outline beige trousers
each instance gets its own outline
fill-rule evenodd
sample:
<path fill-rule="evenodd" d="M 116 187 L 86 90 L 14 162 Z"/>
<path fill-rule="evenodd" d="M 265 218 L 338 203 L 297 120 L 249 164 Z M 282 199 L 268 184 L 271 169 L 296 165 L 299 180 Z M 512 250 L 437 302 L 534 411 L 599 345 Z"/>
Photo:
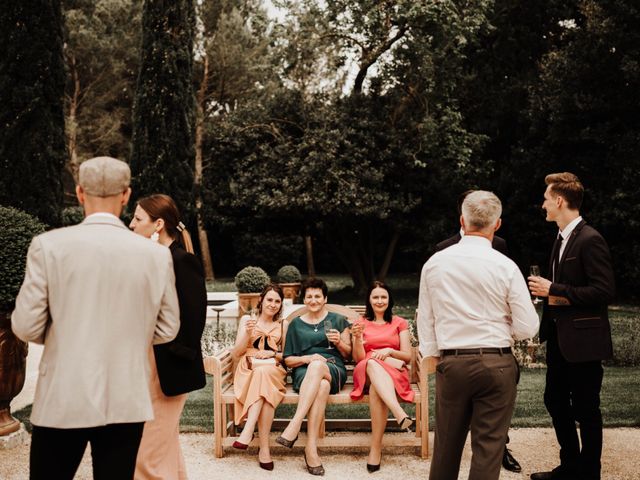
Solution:
<path fill-rule="evenodd" d="M 168 397 L 162 392 L 157 372 L 153 351 L 151 351 L 150 363 L 151 367 L 151 375 L 150 390 L 154 413 L 154 419 L 145 423 L 141 442 L 137 458 L 134 480 L 187 480 L 186 470 L 183 456 L 179 441 L 179 423 L 183 408 L 187 398 L 187 394 Z"/>

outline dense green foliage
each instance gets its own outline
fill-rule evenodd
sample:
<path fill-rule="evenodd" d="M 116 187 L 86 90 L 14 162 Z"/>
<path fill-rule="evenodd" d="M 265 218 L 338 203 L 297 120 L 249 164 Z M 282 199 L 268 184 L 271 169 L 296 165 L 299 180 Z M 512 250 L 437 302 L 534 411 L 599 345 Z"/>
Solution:
<path fill-rule="evenodd" d="M 301 281 L 301 274 L 297 267 L 290 265 L 283 265 L 278 271 L 276 277 L 278 282 L 283 283 L 295 283 Z"/>
<path fill-rule="evenodd" d="M 44 232 L 45 225 L 35 217 L 12 207 L 0 207 L 0 245 L 3 245 L 0 249 L 0 311 L 5 312 L 13 310 L 14 303 L 24 277 L 27 251 L 33 236 Z"/>
<path fill-rule="evenodd" d="M 67 79 L 65 91 L 65 113 L 69 154 L 68 171 L 74 175 L 81 160 L 100 155 L 107 155 L 121 159 L 128 159 L 130 153 L 131 115 L 139 57 L 142 2 L 130 0 L 63 0 L 65 41 L 65 57 L 67 69 Z"/>
<path fill-rule="evenodd" d="M 187 224 L 192 217 L 193 204 L 194 127 L 195 101 L 192 80 L 195 19 L 194 0 L 163 1 L 147 0 L 144 4 L 142 20 L 142 41 L 140 67 L 137 83 L 134 110 L 132 149 L 130 164 L 132 169 L 132 204 L 141 196 L 156 193 L 164 193 L 173 197 Z"/>
<path fill-rule="evenodd" d="M 524 270 L 530 264 L 546 265 L 555 226 L 544 222 L 540 209 L 545 174 L 566 169 L 577 173 L 587 187 L 583 215 L 609 241 L 621 298 L 638 297 L 640 265 L 627 259 L 638 257 L 639 213 L 638 103 L 640 76 L 640 11 L 633 0 L 551 0 L 543 3 L 506 0 L 408 2 L 277 0 L 278 17 L 259 0 L 227 0 L 146 2 L 142 22 L 141 3 L 128 0 L 64 0 L 67 73 L 65 109 L 71 173 L 80 159 L 103 153 L 125 158 L 133 130 L 134 196 L 160 191 L 173 195 L 189 218 L 195 191 L 202 192 L 202 218 L 211 238 L 213 261 L 219 274 L 229 275 L 245 264 L 261 265 L 271 273 L 285 262 L 301 266 L 312 250 L 317 271 L 349 271 L 356 290 L 391 271 L 417 272 L 437 242 L 457 231 L 456 199 L 467 188 L 493 189 L 504 201 L 502 236 L 506 237 L 513 257 Z M 44 51 L 36 41 L 56 37 L 56 28 L 38 36 L 28 30 L 41 28 L 44 15 L 31 15 L 26 23 L 14 23 L 11 16 L 28 8 L 15 5 L 0 14 L 5 23 L 1 77 L 3 141 L 0 145 L 0 203 L 32 205 L 34 209 L 59 212 L 59 201 L 40 201 L 41 196 L 59 195 L 59 182 L 50 170 L 63 160 L 50 153 L 57 143 L 32 141 L 32 126 L 38 139 L 51 137 L 41 126 L 52 118 L 24 79 L 38 70 L 30 56 L 20 68 L 10 50 L 19 46 L 34 54 Z M 134 120 L 130 121 L 133 79 L 139 66 Z M 52 70 L 43 88 L 54 89 L 59 71 Z M 194 171 L 199 176 L 200 157 L 204 166 L 202 182 L 194 186 Z M 34 105 L 39 115 L 31 116 L 23 105 Z M 197 92 L 198 115 L 194 115 L 194 88 Z M 142 26 L 142 51 L 136 44 Z"/>
<path fill-rule="evenodd" d="M 257 293 L 261 292 L 265 285 L 270 282 L 270 278 L 266 272 L 262 268 L 253 266 L 247 266 L 240 270 L 235 277 L 234 282 L 239 293 Z"/>
<path fill-rule="evenodd" d="M 59 226 L 63 192 L 61 177 L 66 158 L 63 107 L 63 98 L 65 79 L 63 52 L 62 19 L 60 0 L 39 0 L 28 2 L 4 2 L 0 14 L 0 205 L 11 205 L 37 216 L 44 222 L 53 226 Z"/>

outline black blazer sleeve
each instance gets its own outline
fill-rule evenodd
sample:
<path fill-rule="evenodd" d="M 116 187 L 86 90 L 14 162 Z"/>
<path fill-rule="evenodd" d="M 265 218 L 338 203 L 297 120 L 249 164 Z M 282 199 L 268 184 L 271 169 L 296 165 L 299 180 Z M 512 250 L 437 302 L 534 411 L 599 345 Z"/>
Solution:
<path fill-rule="evenodd" d="M 180 311 L 180 329 L 175 339 L 167 344 L 154 346 L 154 350 L 160 383 L 163 391 L 167 396 L 177 395 L 202 388 L 206 383 L 201 348 L 201 339 L 206 320 L 207 296 L 203 268 L 198 258 L 194 255 L 187 252 L 174 242 L 171 246 Z"/>

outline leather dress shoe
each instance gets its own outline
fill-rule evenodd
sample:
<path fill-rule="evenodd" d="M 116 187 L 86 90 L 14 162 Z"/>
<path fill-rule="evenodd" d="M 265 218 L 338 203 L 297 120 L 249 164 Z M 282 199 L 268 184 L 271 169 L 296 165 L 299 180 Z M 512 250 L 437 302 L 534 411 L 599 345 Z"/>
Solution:
<path fill-rule="evenodd" d="M 532 473 L 530 476 L 531 480 L 574 480 L 577 478 L 572 475 L 567 473 L 560 467 L 555 467 L 552 471 Z"/>
<path fill-rule="evenodd" d="M 519 463 L 513 456 L 508 448 L 505 447 L 503 455 L 502 463 L 502 467 L 507 470 L 512 472 L 519 473 L 522 471 L 521 465 Z"/>

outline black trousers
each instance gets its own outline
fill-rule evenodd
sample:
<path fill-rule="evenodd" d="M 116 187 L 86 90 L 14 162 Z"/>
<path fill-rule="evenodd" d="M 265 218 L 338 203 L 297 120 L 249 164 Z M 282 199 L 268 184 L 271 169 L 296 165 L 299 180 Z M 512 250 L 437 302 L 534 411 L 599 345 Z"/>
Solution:
<path fill-rule="evenodd" d="M 112 424 L 99 427 L 65 429 L 33 426 L 30 455 L 30 480 L 37 480 L 72 480 L 82 459 L 87 443 L 91 443 L 91 452 L 93 464 L 93 480 L 120 480 L 133 479 L 137 455 L 145 422 L 135 423 Z"/>
<path fill-rule="evenodd" d="M 562 355 L 559 348 L 555 328 L 547 341 L 547 365 L 546 386 L 544 396 L 545 405 L 551 417 L 560 449 L 560 459 L 562 468 L 582 479 L 600 479 L 602 443 L 602 417 L 600 407 L 600 393 L 603 376 L 603 369 L 600 361 L 573 363 L 567 361 Z M 576 421 L 580 426 L 580 441 L 579 443 Z"/>

